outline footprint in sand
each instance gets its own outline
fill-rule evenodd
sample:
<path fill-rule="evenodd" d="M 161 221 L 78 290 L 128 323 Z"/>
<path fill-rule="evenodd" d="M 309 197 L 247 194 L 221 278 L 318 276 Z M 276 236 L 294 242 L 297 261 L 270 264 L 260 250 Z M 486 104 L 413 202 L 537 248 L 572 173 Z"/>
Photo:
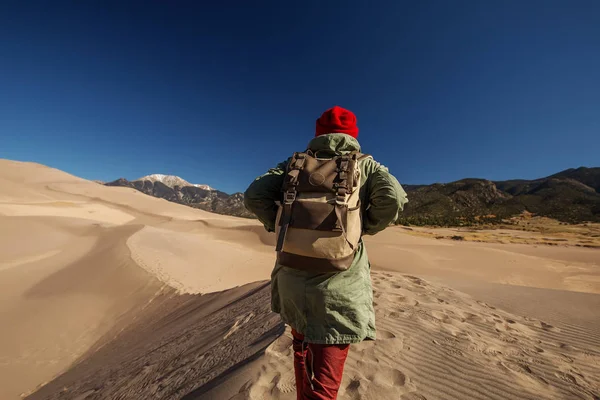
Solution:
<path fill-rule="evenodd" d="M 481 301 L 477 301 L 478 304 L 488 309 L 494 310 L 497 308 L 486 303 Z M 492 314 L 493 316 L 498 317 L 498 315 L 496 314 Z"/>
<path fill-rule="evenodd" d="M 391 386 L 396 387 L 405 386 L 407 380 L 406 376 L 403 372 L 398 369 L 389 367 L 379 366 L 376 374 L 367 377 L 368 381 L 385 386 Z"/>
<path fill-rule="evenodd" d="M 395 303 L 402 303 L 406 301 L 406 297 L 402 295 L 392 295 L 391 297 L 390 295 L 390 300 Z"/>
<path fill-rule="evenodd" d="M 365 363 L 370 363 L 375 364 L 379 362 L 378 356 L 371 352 L 363 352 L 361 358 L 361 360 L 367 362 Z"/>
<path fill-rule="evenodd" d="M 397 369 L 393 369 L 391 372 L 391 380 L 393 385 L 396 386 L 404 386 L 406 382 L 406 376 L 404 373 Z"/>
<path fill-rule="evenodd" d="M 413 283 L 419 286 L 427 286 L 426 282 L 419 278 L 414 276 L 412 276 L 406 275 L 408 276 L 404 276 Z"/>
<path fill-rule="evenodd" d="M 401 309 L 397 309 L 396 311 L 393 311 L 388 314 L 388 315 L 390 318 L 394 318 L 396 319 L 401 318 L 401 316 L 404 312 L 405 314 L 405 310 Z"/>
<path fill-rule="evenodd" d="M 524 363 L 517 363 L 509 361 L 502 361 L 504 362 L 500 362 L 500 365 L 509 370 L 514 372 L 531 374 L 533 372 L 532 371 L 528 365 Z"/>
<path fill-rule="evenodd" d="M 360 380 L 356 379 L 354 379 L 350 381 L 350 383 L 346 386 L 346 390 L 349 391 L 357 391 L 361 385 L 361 384 Z"/>
<path fill-rule="evenodd" d="M 537 321 L 533 324 L 537 327 L 545 331 L 558 332 L 561 330 L 553 326 L 542 321 Z"/>
<path fill-rule="evenodd" d="M 350 380 L 350 381 L 346 386 L 341 388 L 338 398 L 346 400 L 361 400 L 363 397 L 361 393 L 365 391 L 366 385 L 362 382 L 360 382 L 365 380 L 363 380 L 356 378 Z"/>
<path fill-rule="evenodd" d="M 289 393 L 293 393 L 296 391 L 295 382 L 295 375 L 291 372 L 293 371 L 289 371 L 281 376 L 276 385 L 276 389 L 281 393 L 285 394 Z"/>
<path fill-rule="evenodd" d="M 376 334 L 378 340 L 384 340 L 395 339 L 397 336 L 393 333 L 386 330 L 380 329 L 379 328 Z"/>
<path fill-rule="evenodd" d="M 470 322 L 470 323 L 483 321 L 483 319 L 480 315 L 465 311 L 461 310 L 456 311 L 460 321 L 461 322 Z"/>
<path fill-rule="evenodd" d="M 271 346 L 270 352 L 271 351 L 276 353 L 280 353 L 285 354 L 290 353 L 291 347 L 293 342 L 291 337 L 286 335 L 281 335 Z"/>
<path fill-rule="evenodd" d="M 431 313 L 433 317 L 442 323 L 451 323 L 451 319 L 446 313 L 439 311 L 432 311 Z"/>

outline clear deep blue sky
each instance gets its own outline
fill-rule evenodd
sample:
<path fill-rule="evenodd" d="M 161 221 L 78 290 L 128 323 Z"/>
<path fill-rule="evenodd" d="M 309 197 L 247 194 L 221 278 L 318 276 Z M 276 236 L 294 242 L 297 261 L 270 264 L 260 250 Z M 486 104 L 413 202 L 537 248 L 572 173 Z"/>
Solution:
<path fill-rule="evenodd" d="M 600 1 L 554 1 L 550 0 L 502 1 L 273 1 L 29 1 L 4 1 L 0 5 L 0 158 L 35 161 L 90 179 L 111 180 L 121 177 L 132 179 L 151 173 L 175 174 L 195 183 L 205 183 L 228 192 L 243 190 L 254 177 L 297 150 L 302 150 L 314 134 L 315 119 L 327 108 L 337 104 L 357 113 L 362 148 L 388 167 L 404 183 L 445 182 L 467 177 L 497 179 L 541 177 L 572 167 L 600 165 Z"/>

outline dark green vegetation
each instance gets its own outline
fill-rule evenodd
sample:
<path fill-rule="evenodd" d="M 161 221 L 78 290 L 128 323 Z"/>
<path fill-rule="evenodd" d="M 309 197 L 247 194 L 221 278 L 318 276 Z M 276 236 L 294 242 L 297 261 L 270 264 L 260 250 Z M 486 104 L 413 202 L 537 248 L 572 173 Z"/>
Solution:
<path fill-rule="evenodd" d="M 482 179 L 467 179 L 445 184 L 436 184 L 425 186 L 404 186 L 410 199 L 398 222 L 399 224 L 453 226 L 499 223 L 503 220 L 520 214 L 525 211 L 538 215 L 556 219 L 565 223 L 600 222 L 600 168 L 582 168 L 570 169 L 548 177 L 534 180 L 515 180 L 494 182 Z"/>

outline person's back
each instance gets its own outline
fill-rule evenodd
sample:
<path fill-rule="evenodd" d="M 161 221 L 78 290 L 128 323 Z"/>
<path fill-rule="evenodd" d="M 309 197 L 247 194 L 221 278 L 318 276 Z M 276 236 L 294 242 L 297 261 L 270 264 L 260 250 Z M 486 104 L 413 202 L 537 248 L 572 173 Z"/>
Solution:
<path fill-rule="evenodd" d="M 373 308 L 373 295 L 370 278 L 370 265 L 361 235 L 374 235 L 394 223 L 407 200 L 405 191 L 386 168 L 369 157 L 361 155 L 355 116 L 349 111 L 336 106 L 323 114 L 317 121 L 316 137 L 309 143 L 306 154 L 313 166 L 318 162 L 325 166 L 327 159 L 346 160 L 352 156 L 357 164 L 358 181 L 354 185 L 358 199 L 352 200 L 353 189 L 343 192 L 346 198 L 340 197 L 339 184 L 335 183 L 323 189 L 328 178 L 318 173 L 312 173 L 309 185 L 296 182 L 306 162 L 297 162 L 297 156 L 289 159 L 255 180 L 245 192 L 245 202 L 247 209 L 255 214 L 268 231 L 277 231 L 278 261 L 272 273 L 272 309 L 291 327 L 294 340 L 294 361 L 298 399 L 335 399 L 340 385 L 349 344 L 375 339 L 375 316 Z M 320 215 L 315 216 L 314 207 L 298 206 L 299 188 L 314 186 L 311 190 L 325 192 L 330 188 L 332 203 L 336 208 L 331 221 L 340 233 L 336 235 Z M 344 238 L 346 254 L 323 253 L 323 242 Z M 360 210 L 360 228 L 348 223 L 347 210 L 352 210 L 350 202 Z M 339 162 L 334 182 L 344 181 L 348 171 L 339 168 Z M 302 230 L 305 234 L 293 235 L 293 229 Z M 353 239 L 352 229 L 359 229 L 357 237 Z M 308 201 L 322 197 L 310 195 Z"/>

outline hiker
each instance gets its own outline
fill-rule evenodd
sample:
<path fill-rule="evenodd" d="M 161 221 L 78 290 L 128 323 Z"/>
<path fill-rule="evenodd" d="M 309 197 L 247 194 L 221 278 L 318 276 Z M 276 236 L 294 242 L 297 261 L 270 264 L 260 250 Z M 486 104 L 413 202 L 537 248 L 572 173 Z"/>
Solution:
<path fill-rule="evenodd" d="M 272 273 L 272 308 L 292 330 L 297 399 L 336 399 L 342 378 L 344 366 L 350 344 L 375 339 L 375 319 L 369 262 L 362 235 L 374 235 L 394 223 L 407 200 L 405 191 L 388 169 L 361 152 L 355 115 L 350 111 L 337 106 L 324 112 L 316 123 L 316 134 L 305 152 L 296 153 L 289 159 L 256 179 L 245 192 L 245 204 L 247 209 L 256 215 L 268 231 L 276 233 L 277 262 Z"/>

